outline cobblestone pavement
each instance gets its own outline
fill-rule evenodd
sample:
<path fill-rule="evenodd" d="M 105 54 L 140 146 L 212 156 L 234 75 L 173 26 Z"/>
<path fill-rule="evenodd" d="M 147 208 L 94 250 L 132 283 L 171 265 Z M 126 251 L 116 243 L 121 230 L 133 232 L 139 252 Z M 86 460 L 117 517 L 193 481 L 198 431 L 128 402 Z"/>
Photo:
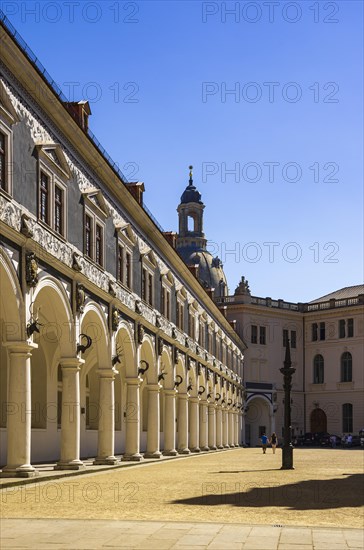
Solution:
<path fill-rule="evenodd" d="M 324 550 L 363 549 L 363 532 L 358 529 L 334 529 L 252 525 L 209 523 L 166 522 L 102 520 L 81 520 L 7 519 L 1 521 L 1 550 L 20 549 L 64 549 L 71 550 L 88 549 L 103 549 L 178 550 L 190 549 L 195 550 L 207 549 L 211 550 Z"/>

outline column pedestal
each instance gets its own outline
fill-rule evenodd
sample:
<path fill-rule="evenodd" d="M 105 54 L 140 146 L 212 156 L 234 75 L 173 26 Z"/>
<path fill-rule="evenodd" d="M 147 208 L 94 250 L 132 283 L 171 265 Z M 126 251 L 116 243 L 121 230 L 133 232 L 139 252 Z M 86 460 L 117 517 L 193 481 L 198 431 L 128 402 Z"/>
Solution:
<path fill-rule="evenodd" d="M 9 378 L 8 383 L 7 414 L 7 436 L 8 440 L 7 451 L 7 465 L 2 469 L 1 477 L 33 477 L 39 474 L 30 463 L 31 443 L 31 352 L 39 346 L 26 342 L 10 342 L 5 344 L 9 351 L 9 359 L 10 363 L 8 371 Z"/>
<path fill-rule="evenodd" d="M 60 460 L 54 468 L 56 470 L 78 470 L 86 468 L 80 458 L 80 388 L 79 381 L 80 367 L 84 364 L 84 360 L 77 358 L 69 358 L 65 359 L 61 359 L 60 363 L 62 371 L 62 402 L 61 425 L 61 455 Z"/>

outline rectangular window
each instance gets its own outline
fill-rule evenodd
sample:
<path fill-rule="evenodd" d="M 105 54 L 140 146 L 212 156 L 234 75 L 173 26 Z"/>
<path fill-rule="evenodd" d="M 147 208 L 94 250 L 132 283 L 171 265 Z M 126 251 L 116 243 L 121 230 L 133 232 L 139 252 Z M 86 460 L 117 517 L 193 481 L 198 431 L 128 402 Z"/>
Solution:
<path fill-rule="evenodd" d="M 289 336 L 289 331 L 287 329 L 283 329 L 283 347 L 287 347 L 288 340 Z"/>
<path fill-rule="evenodd" d="M 317 341 L 318 339 L 318 325 L 317 323 L 313 323 L 312 326 L 312 341 Z"/>
<path fill-rule="evenodd" d="M 353 337 L 354 335 L 354 320 L 355 319 L 351 318 L 347 320 L 347 329 L 348 333 L 347 336 L 349 337 Z"/>
<path fill-rule="evenodd" d="M 41 172 L 40 183 L 40 219 L 45 223 L 49 225 L 49 177 L 43 172 Z"/>
<path fill-rule="evenodd" d="M 0 188 L 6 190 L 7 190 L 6 165 L 6 137 L 1 131 L 0 134 Z"/>
<path fill-rule="evenodd" d="M 291 348 L 296 348 L 296 344 L 297 340 L 296 336 L 296 332 L 297 331 L 293 330 L 291 332 Z"/>
<path fill-rule="evenodd" d="M 152 274 L 148 274 L 148 302 L 152 307 L 153 303 L 153 278 Z"/>
<path fill-rule="evenodd" d="M 251 325 L 251 343 L 257 344 L 257 326 L 255 325 Z"/>
<path fill-rule="evenodd" d="M 131 268 L 132 264 L 131 259 L 131 254 L 128 252 L 126 252 L 125 257 L 125 285 L 129 288 L 131 288 Z"/>
<path fill-rule="evenodd" d="M 345 433 L 351 433 L 353 430 L 353 405 L 350 403 L 346 403 L 342 405 L 342 410 L 343 430 L 341 430 Z"/>
<path fill-rule="evenodd" d="M 87 257 L 92 258 L 92 221 L 90 216 L 86 214 L 85 217 L 85 248 L 84 252 Z"/>
<path fill-rule="evenodd" d="M 262 326 L 260 326 L 260 336 L 259 340 L 261 345 L 265 345 L 266 343 L 266 327 Z"/>
<path fill-rule="evenodd" d="M 123 247 L 119 245 L 118 248 L 117 270 L 117 279 L 121 282 L 125 281 L 124 280 L 124 249 Z"/>
<path fill-rule="evenodd" d="M 102 266 L 103 262 L 103 231 L 101 226 L 97 224 L 96 223 L 95 238 L 95 259 L 96 263 Z"/>
<path fill-rule="evenodd" d="M 147 271 L 144 267 L 142 273 L 142 299 L 146 301 L 147 297 Z"/>
<path fill-rule="evenodd" d="M 170 293 L 167 289 L 166 294 L 166 316 L 170 321 Z"/>
<path fill-rule="evenodd" d="M 60 187 L 56 185 L 55 187 L 54 202 L 54 230 L 61 235 L 63 235 L 63 191 Z"/>
<path fill-rule="evenodd" d="M 325 340 L 325 322 L 320 322 L 320 340 Z"/>
<path fill-rule="evenodd" d="M 339 320 L 339 338 L 345 338 L 345 320 Z"/>

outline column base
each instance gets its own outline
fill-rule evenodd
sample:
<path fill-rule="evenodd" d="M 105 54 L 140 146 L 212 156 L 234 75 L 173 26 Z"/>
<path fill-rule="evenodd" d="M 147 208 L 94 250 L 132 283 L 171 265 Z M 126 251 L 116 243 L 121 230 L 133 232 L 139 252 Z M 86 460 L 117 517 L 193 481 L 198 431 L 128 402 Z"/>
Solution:
<path fill-rule="evenodd" d="M 0 474 L 0 477 L 5 478 L 16 478 L 14 477 L 29 478 L 39 476 L 39 471 L 35 470 L 30 464 L 26 466 L 16 467 L 9 466 L 9 467 L 5 466 Z"/>
<path fill-rule="evenodd" d="M 122 461 L 134 461 L 139 462 L 143 460 L 143 456 L 139 453 L 136 453 L 132 455 L 124 455 L 121 460 Z"/>
<path fill-rule="evenodd" d="M 229 449 L 230 447 L 228 444 L 226 445 L 224 445 L 223 448 Z"/>
<path fill-rule="evenodd" d="M 200 453 L 201 451 L 202 450 L 198 447 L 194 447 L 196 448 L 192 448 L 191 451 L 193 453 Z"/>
<path fill-rule="evenodd" d="M 148 452 L 144 454 L 144 458 L 159 459 L 161 458 L 162 454 L 160 451 L 156 451 L 151 453 Z"/>
<path fill-rule="evenodd" d="M 178 454 L 187 455 L 191 453 L 190 449 L 186 448 L 182 448 L 184 449 L 178 449 Z"/>
<path fill-rule="evenodd" d="M 219 445 L 218 444 L 217 449 L 221 450 L 225 447 L 223 445 Z"/>
<path fill-rule="evenodd" d="M 86 469 L 86 467 L 82 461 L 78 460 L 73 460 L 75 461 L 65 462 L 58 462 L 54 468 L 54 470 L 79 470 Z"/>
<path fill-rule="evenodd" d="M 217 448 L 214 444 L 213 446 L 211 446 L 210 445 L 209 450 L 213 451 L 217 450 Z"/>
<path fill-rule="evenodd" d="M 208 451 L 211 449 L 207 446 L 202 446 L 201 449 L 201 451 Z"/>
<path fill-rule="evenodd" d="M 163 456 L 177 456 L 178 454 L 177 450 L 173 449 L 171 450 L 166 450 L 162 452 Z"/>
<path fill-rule="evenodd" d="M 112 456 L 104 458 L 100 458 L 98 457 L 93 461 L 93 465 L 115 465 L 119 463 L 120 462 L 116 457 Z"/>

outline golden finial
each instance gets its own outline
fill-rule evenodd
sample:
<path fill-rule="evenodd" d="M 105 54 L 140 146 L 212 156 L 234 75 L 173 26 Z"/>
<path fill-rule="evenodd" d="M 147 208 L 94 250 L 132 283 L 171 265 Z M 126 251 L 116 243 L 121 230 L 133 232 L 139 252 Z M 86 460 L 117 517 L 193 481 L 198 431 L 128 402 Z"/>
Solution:
<path fill-rule="evenodd" d="M 191 164 L 189 167 L 190 172 L 189 170 L 189 178 L 191 184 L 193 181 L 193 174 L 192 169 L 193 171 L 193 167 Z"/>

